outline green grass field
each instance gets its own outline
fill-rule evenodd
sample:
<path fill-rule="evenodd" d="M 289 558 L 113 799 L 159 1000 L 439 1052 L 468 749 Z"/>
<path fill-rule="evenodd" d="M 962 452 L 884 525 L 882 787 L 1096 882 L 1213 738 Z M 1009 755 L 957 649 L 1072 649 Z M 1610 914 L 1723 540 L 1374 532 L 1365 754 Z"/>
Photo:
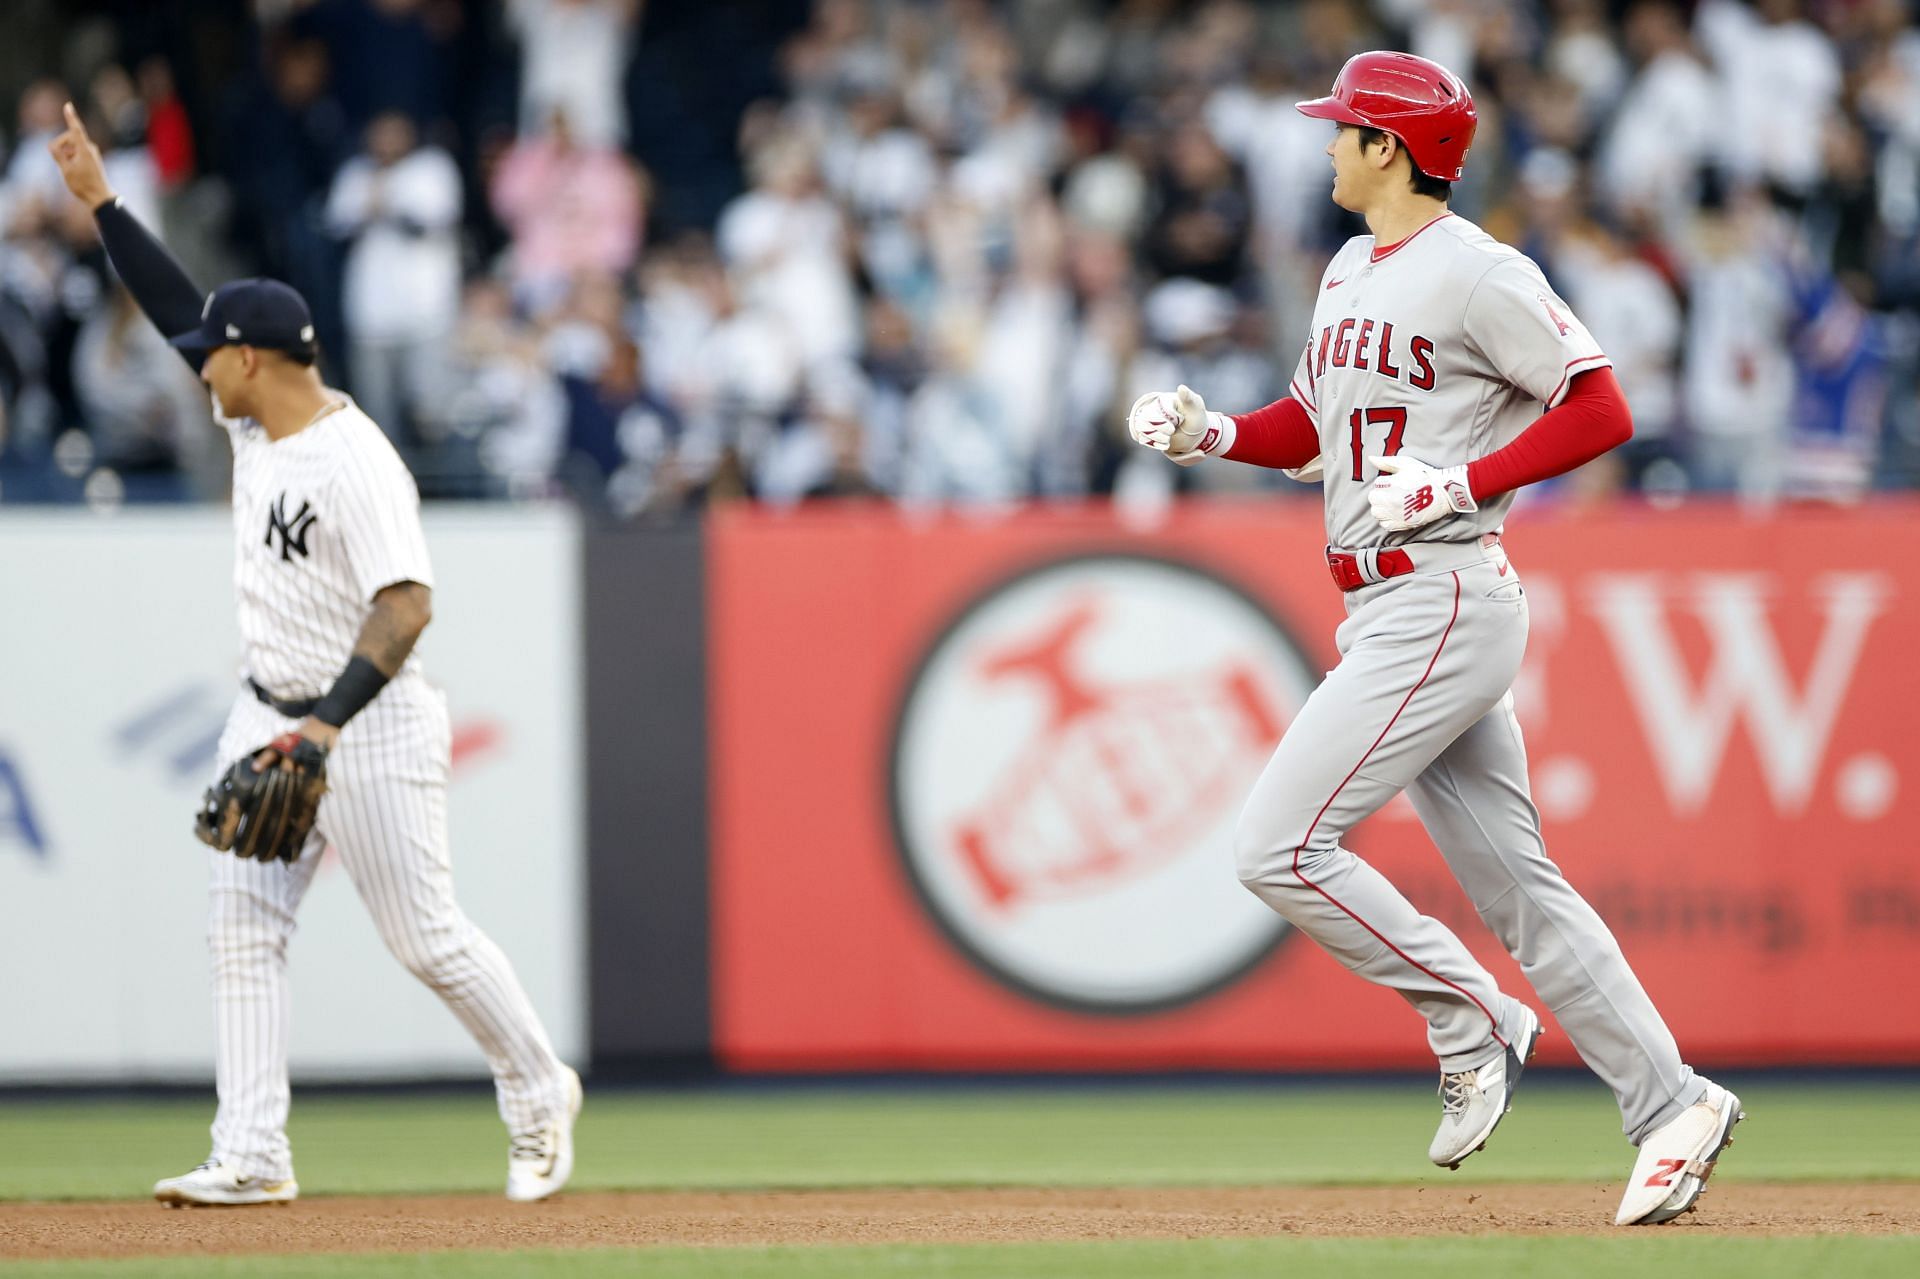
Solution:
<path fill-rule="evenodd" d="M 590 1094 L 580 1130 L 576 1187 L 613 1189 L 1036 1185 L 1254 1185 L 1513 1181 L 1618 1182 L 1631 1163 L 1610 1100 L 1596 1085 L 1532 1081 L 1495 1144 L 1456 1174 L 1437 1173 L 1423 1158 L 1436 1104 L 1419 1086 L 1146 1088 L 1130 1086 L 846 1091 L 783 1089 Z M 1920 1275 L 1920 1236 L 1733 1239 L 1677 1231 L 1608 1233 L 1598 1221 L 1594 1238 L 1302 1239 L 859 1248 L 658 1249 L 649 1251 L 0 1263 L 0 1272 L 25 1276 L 211 1276 L 636 1275 L 757 1279 L 761 1276 L 1169 1276 L 1267 1273 L 1448 1276 L 1553 1271 L 1556 1279 L 1623 1274 L 1672 1265 L 1691 1276 Z M 465 1094 L 422 1098 L 297 1098 L 292 1129 L 303 1196 L 499 1190 L 504 1143 L 488 1097 Z M 29 1102 L 0 1101 L 0 1199 L 140 1199 L 156 1177 L 184 1169 L 204 1155 L 210 1102 Z M 1920 1086 L 1862 1082 L 1741 1086 L 1751 1117 L 1719 1181 L 1920 1181 Z"/>

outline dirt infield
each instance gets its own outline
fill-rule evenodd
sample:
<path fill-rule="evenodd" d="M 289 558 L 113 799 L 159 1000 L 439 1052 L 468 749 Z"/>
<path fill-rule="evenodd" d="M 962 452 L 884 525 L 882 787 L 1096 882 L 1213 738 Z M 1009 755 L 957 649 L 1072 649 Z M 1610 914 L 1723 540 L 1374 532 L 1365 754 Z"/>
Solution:
<path fill-rule="evenodd" d="M 0 1259 L 674 1245 L 875 1244 L 1279 1236 L 1391 1237 L 1476 1234 L 1572 1234 L 1609 1230 L 1617 1188 L 1597 1184 L 1503 1186 L 1067 1189 L 924 1189 L 743 1193 L 635 1192 L 570 1193 L 548 1204 L 518 1205 L 483 1196 L 313 1198 L 278 1208 L 171 1210 L 149 1202 L 0 1204 Z M 1747 1235 L 1920 1233 L 1920 1184 L 1716 1184 L 1698 1212 L 1662 1229 Z"/>

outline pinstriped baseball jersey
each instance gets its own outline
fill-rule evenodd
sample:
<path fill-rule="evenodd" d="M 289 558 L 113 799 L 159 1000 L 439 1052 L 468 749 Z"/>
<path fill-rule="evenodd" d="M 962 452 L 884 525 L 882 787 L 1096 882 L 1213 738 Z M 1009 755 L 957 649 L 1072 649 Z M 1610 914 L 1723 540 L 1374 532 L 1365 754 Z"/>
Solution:
<path fill-rule="evenodd" d="M 328 789 L 307 847 L 293 864 L 258 863 L 210 851 L 212 889 L 208 928 L 216 1008 L 218 1108 L 212 1130 L 213 1156 L 224 1166 L 269 1181 L 290 1180 L 287 943 L 324 845 L 334 847 L 391 952 L 444 1001 L 475 1038 L 494 1076 L 500 1113 L 514 1134 L 532 1133 L 566 1108 L 565 1069 L 505 954 L 462 912 L 454 897 L 446 822 L 451 733 L 445 697 L 429 685 L 411 654 L 398 674 L 342 731 L 328 761 Z M 380 428 L 343 394 L 328 392 L 342 404 L 292 435 L 273 441 L 257 423 L 214 414 L 229 432 L 234 452 L 235 580 L 244 659 L 250 677 L 282 700 L 322 694 L 347 664 L 379 589 L 404 581 L 433 585 L 414 480 Z M 220 743 L 219 771 L 300 724 L 241 690 L 237 695 Z"/>
<path fill-rule="evenodd" d="M 1574 374 L 1611 363 L 1531 260 L 1458 215 L 1445 214 L 1394 246 L 1378 250 L 1372 236 L 1355 236 L 1335 255 L 1324 274 L 1311 330 L 1289 389 L 1313 417 L 1321 442 L 1327 539 L 1335 546 L 1364 547 L 1413 541 L 1469 541 L 1499 528 L 1512 502 L 1511 493 L 1483 499 L 1476 513 L 1456 515 L 1411 532 L 1385 533 L 1371 513 L 1367 490 L 1377 474 L 1366 458 L 1403 452 L 1435 466 L 1459 465 L 1510 443 L 1545 408 L 1558 404 Z"/>
<path fill-rule="evenodd" d="M 308 698 L 324 693 L 348 661 L 375 592 L 404 580 L 433 586 L 415 482 L 382 430 L 345 396 L 332 392 L 343 404 L 303 430 L 276 442 L 252 420 L 218 417 L 231 434 L 234 456 L 235 582 L 244 661 L 249 675 L 280 698 Z M 410 654 L 398 677 L 419 676 L 420 660 Z"/>

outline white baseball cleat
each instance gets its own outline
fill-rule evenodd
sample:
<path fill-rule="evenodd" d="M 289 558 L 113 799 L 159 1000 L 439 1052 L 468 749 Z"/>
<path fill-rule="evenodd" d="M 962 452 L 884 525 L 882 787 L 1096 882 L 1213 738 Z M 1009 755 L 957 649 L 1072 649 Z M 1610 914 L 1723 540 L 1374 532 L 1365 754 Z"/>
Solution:
<path fill-rule="evenodd" d="M 1455 1170 L 1469 1156 L 1482 1148 L 1512 1104 L 1512 1098 L 1526 1063 L 1532 1059 L 1544 1031 L 1537 1015 L 1522 1006 L 1527 1021 L 1498 1057 L 1476 1069 L 1451 1073 L 1443 1071 L 1439 1090 L 1444 1113 L 1428 1154 L 1433 1164 Z"/>
<path fill-rule="evenodd" d="M 216 1159 L 210 1159 L 186 1174 L 161 1180 L 154 1185 L 155 1199 L 172 1207 L 217 1206 L 283 1205 L 292 1202 L 298 1195 L 297 1183 L 291 1178 L 275 1181 L 262 1180 L 229 1168 Z"/>
<path fill-rule="evenodd" d="M 582 1105 L 583 1093 L 579 1077 L 575 1071 L 566 1069 L 563 1111 L 538 1128 L 512 1134 L 506 1197 L 515 1202 L 533 1202 L 548 1198 L 562 1189 L 570 1178 L 574 1162 L 573 1129 Z"/>
<path fill-rule="evenodd" d="M 1737 1095 L 1709 1081 L 1705 1097 L 1644 1139 L 1616 1218 L 1616 1225 L 1661 1224 L 1693 1209 L 1715 1167 L 1719 1154 L 1731 1143 L 1733 1126 L 1746 1117 Z"/>

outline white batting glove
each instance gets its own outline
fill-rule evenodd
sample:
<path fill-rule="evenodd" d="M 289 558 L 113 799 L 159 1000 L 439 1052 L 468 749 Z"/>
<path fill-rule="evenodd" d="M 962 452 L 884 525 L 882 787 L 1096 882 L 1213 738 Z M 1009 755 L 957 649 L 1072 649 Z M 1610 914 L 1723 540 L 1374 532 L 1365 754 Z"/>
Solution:
<path fill-rule="evenodd" d="M 1455 514 L 1474 512 L 1478 509 L 1470 490 L 1464 465 L 1437 468 L 1409 455 L 1374 457 L 1366 460 L 1380 472 L 1369 491 L 1371 512 L 1386 531 L 1413 530 Z"/>
<path fill-rule="evenodd" d="M 1181 465 L 1192 465 L 1206 456 L 1216 456 L 1225 452 L 1234 440 L 1234 424 L 1227 415 L 1209 412 L 1200 396 L 1183 384 L 1173 392 L 1150 392 L 1138 397 L 1128 414 L 1129 433 L 1138 444 L 1166 453 L 1169 459 Z"/>

